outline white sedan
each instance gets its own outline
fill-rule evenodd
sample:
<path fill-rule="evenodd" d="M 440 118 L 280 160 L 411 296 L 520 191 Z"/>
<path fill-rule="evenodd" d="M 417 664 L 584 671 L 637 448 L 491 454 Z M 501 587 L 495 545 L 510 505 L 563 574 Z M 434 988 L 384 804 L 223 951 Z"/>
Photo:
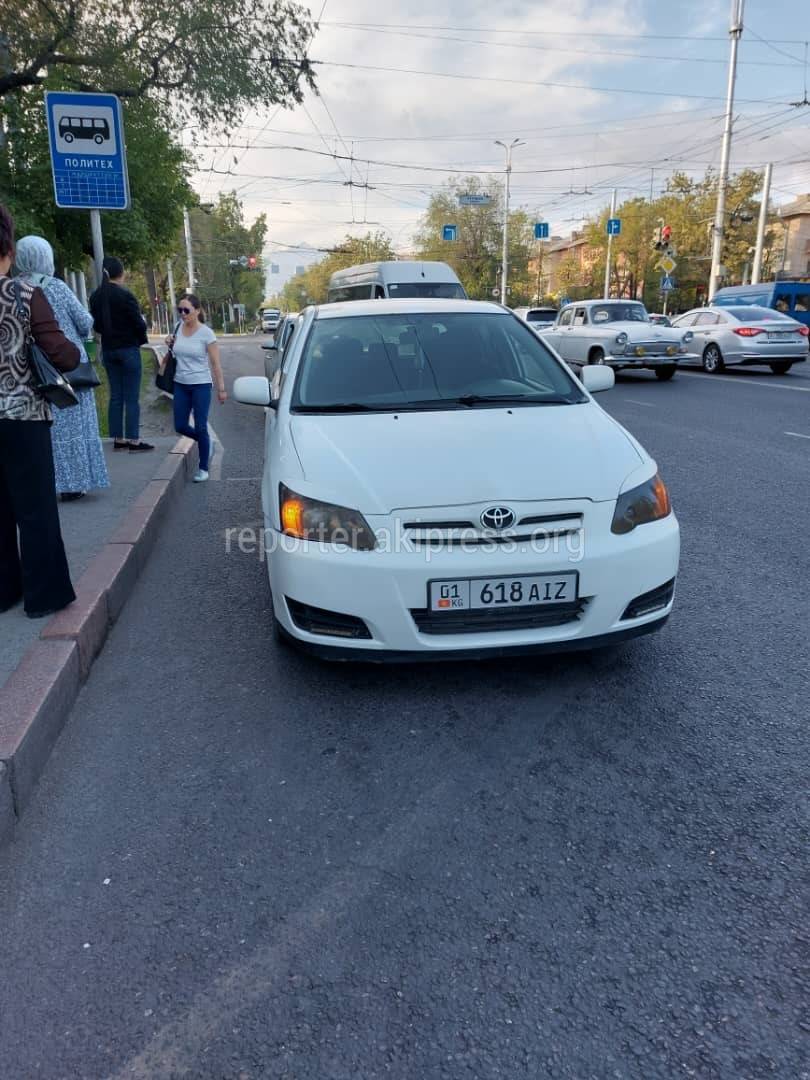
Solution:
<path fill-rule="evenodd" d="M 607 366 L 585 368 L 581 382 L 521 320 L 499 306 L 476 301 L 420 300 L 337 303 L 308 309 L 272 385 L 258 375 L 235 380 L 234 395 L 240 402 L 266 407 L 265 456 L 262 491 L 267 559 L 275 620 L 282 635 L 324 657 L 384 660 L 568 650 L 612 644 L 660 628 L 671 612 L 679 558 L 679 527 L 655 462 L 627 431 L 601 409 L 588 392 L 609 389 L 615 377 Z"/>

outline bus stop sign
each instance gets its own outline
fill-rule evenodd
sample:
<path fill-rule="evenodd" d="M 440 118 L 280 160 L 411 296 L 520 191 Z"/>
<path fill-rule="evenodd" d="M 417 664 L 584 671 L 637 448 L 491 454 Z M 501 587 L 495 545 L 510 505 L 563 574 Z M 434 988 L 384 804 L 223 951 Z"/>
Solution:
<path fill-rule="evenodd" d="M 120 99 L 110 94 L 48 91 L 45 100 L 56 205 L 61 208 L 75 209 L 124 210 L 129 209 L 130 197 Z"/>

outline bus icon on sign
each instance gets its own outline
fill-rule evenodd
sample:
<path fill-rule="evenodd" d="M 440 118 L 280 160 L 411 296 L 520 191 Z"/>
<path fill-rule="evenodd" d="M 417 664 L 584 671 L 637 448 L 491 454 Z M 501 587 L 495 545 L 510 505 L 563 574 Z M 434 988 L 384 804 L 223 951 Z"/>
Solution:
<path fill-rule="evenodd" d="M 63 116 L 59 119 L 58 131 L 59 135 L 66 143 L 71 144 L 76 140 L 91 141 L 97 145 L 101 145 L 110 139 L 110 125 L 107 119 L 98 117 L 85 117 Z"/>

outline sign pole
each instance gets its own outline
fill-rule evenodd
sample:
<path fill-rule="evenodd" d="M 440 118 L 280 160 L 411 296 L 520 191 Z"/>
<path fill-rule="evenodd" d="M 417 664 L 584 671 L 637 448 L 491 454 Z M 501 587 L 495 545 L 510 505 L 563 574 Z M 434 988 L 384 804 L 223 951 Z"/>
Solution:
<path fill-rule="evenodd" d="M 189 282 L 187 292 L 193 293 L 195 286 L 195 275 L 190 218 L 188 209 L 184 207 L 183 214 L 185 243 L 186 247 L 188 278 Z"/>
<path fill-rule="evenodd" d="M 96 286 L 99 287 L 103 281 L 103 264 L 104 256 L 103 239 L 100 214 L 99 209 L 90 209 L 90 215 L 94 264 L 96 280 Z"/>
<path fill-rule="evenodd" d="M 613 235 L 612 230 L 608 232 L 608 238 L 605 273 L 604 294 L 604 300 L 609 298 L 612 245 Z M 611 220 L 615 219 L 616 213 L 617 189 L 613 189 L 612 193 L 610 215 Z"/>
<path fill-rule="evenodd" d="M 173 272 L 172 260 L 168 258 L 167 263 L 168 289 L 171 308 L 171 316 L 174 320 L 174 314 L 177 304 L 174 281 Z"/>

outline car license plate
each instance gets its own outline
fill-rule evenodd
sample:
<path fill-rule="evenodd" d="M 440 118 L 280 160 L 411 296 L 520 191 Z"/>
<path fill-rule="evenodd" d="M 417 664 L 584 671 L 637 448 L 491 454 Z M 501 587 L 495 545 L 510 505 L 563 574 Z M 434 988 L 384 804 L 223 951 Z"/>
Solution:
<path fill-rule="evenodd" d="M 430 609 L 434 612 L 529 606 L 571 602 L 577 600 L 578 576 L 577 572 L 563 572 L 558 574 L 431 581 L 429 585 Z"/>
<path fill-rule="evenodd" d="M 793 339 L 794 335 L 792 332 L 768 332 L 768 341 L 775 341 L 780 342 Z"/>

